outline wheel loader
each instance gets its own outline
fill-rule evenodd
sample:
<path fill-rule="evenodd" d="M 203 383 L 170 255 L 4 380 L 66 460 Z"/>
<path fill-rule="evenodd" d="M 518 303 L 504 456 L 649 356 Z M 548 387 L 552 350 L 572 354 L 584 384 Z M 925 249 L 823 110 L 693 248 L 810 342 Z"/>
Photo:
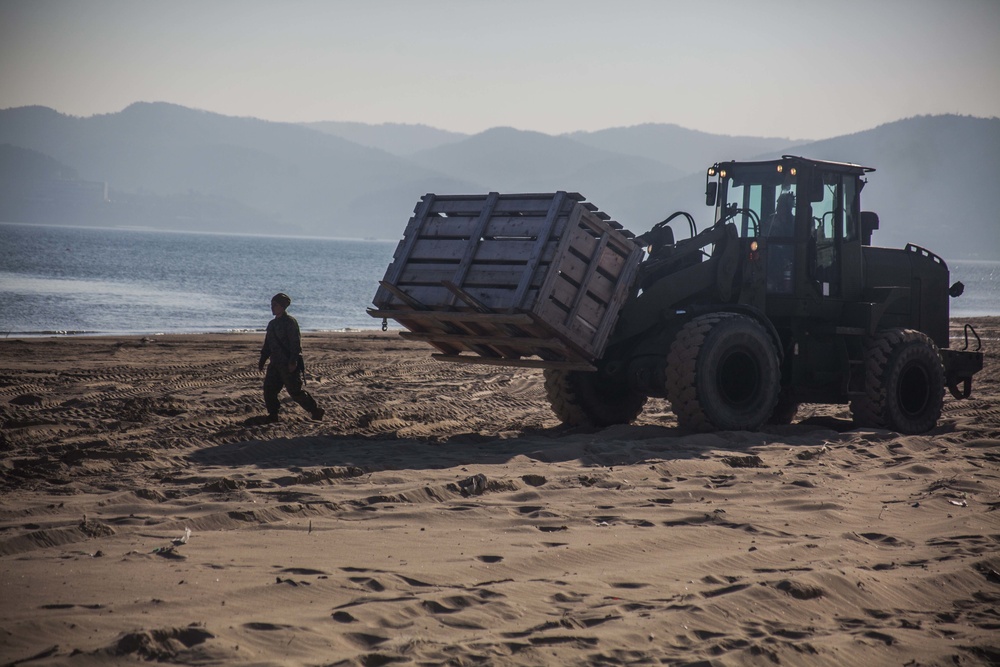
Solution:
<path fill-rule="evenodd" d="M 679 211 L 637 237 L 576 193 L 441 196 L 428 194 L 419 203 L 374 298 L 370 315 L 404 325 L 403 337 L 430 343 L 443 361 L 543 368 L 547 397 L 555 414 L 566 424 L 604 426 L 634 421 L 649 397 L 667 398 L 682 430 L 752 430 L 793 421 L 800 403 L 849 404 L 856 425 L 918 434 L 934 428 L 940 418 L 946 387 L 957 400 L 971 396 L 973 376 L 983 367 L 983 354 L 975 330 L 967 324 L 955 350 L 949 337 L 949 300 L 962 294 L 962 283 L 950 285 L 947 264 L 931 251 L 911 244 L 900 250 L 871 246 L 880 218 L 861 208 L 861 194 L 871 167 L 787 155 L 775 160 L 718 162 L 706 171 L 706 204 L 712 208 L 714 223 L 699 231 L 692 215 Z"/>

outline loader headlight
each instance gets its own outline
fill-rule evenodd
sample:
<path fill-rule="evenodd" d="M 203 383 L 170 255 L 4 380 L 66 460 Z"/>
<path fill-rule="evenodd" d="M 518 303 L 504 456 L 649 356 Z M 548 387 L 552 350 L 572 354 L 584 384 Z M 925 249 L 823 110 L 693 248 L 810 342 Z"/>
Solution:
<path fill-rule="evenodd" d="M 709 177 L 714 177 L 716 174 L 716 170 L 714 166 L 709 168 L 707 173 Z"/>
<path fill-rule="evenodd" d="M 726 178 L 727 174 L 726 170 L 720 170 L 719 174 L 720 178 Z"/>
<path fill-rule="evenodd" d="M 783 170 L 783 165 L 779 164 L 778 166 L 777 164 L 777 172 L 779 173 L 783 173 L 784 169 Z"/>

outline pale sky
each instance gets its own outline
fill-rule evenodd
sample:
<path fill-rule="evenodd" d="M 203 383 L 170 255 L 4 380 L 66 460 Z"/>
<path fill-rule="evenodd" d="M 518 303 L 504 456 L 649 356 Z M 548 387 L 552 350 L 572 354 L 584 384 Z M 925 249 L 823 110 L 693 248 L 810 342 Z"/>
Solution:
<path fill-rule="evenodd" d="M 135 101 L 163 101 L 224 114 L 290 122 L 325 120 L 418 123 L 471 134 L 500 125 L 555 134 L 647 123 L 670 123 L 714 133 L 818 139 L 855 132 L 913 115 L 951 113 L 988 117 L 1000 116 L 1000 0 L 575 0 L 369 0 L 365 1 L 161 0 L 0 0 L 0 108 L 40 104 L 78 117 L 119 111 Z"/>

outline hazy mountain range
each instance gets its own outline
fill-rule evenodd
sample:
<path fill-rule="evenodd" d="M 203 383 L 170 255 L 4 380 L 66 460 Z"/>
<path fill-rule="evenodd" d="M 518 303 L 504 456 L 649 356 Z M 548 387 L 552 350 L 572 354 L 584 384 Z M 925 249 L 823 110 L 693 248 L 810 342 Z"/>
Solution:
<path fill-rule="evenodd" d="M 948 258 L 1000 258 L 1000 222 L 992 198 L 992 182 L 1000 172 L 1000 120 L 948 115 L 905 119 L 855 134 L 819 141 L 730 136 L 688 130 L 675 125 L 651 124 L 555 136 L 500 127 L 470 136 L 420 125 L 323 122 L 298 125 L 219 115 L 164 103 L 136 103 L 119 112 L 79 119 L 41 106 L 0 110 L 0 221 L 138 226 L 168 229 L 394 239 L 400 237 L 417 199 L 426 192 L 459 193 L 577 190 L 636 234 L 678 209 L 689 210 L 701 226 L 709 223 L 709 211 L 704 205 L 704 170 L 717 160 L 770 158 L 788 153 L 876 166 L 863 195 L 864 208 L 879 212 L 883 228 L 874 236 L 877 244 L 897 247 L 912 241 Z"/>

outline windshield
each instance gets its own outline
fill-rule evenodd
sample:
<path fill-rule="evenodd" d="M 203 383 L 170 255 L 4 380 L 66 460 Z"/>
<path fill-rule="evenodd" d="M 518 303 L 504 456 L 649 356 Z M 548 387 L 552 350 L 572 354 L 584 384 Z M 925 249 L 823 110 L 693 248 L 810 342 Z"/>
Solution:
<path fill-rule="evenodd" d="M 743 237 L 771 236 L 776 237 L 793 237 L 796 199 L 796 184 L 793 176 L 777 171 L 774 165 L 762 166 L 742 167 L 722 180 L 722 193 L 719 201 L 720 207 L 718 213 L 720 217 L 731 217 Z"/>

